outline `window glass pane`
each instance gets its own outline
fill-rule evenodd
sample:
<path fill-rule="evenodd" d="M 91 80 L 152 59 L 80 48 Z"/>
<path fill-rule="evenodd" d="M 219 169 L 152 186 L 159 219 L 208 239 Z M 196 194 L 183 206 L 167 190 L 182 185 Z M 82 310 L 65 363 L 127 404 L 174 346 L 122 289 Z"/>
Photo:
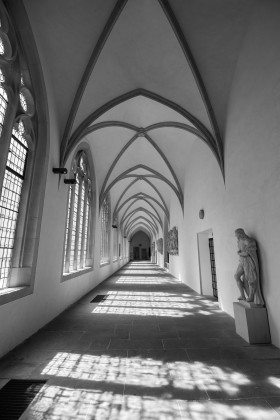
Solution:
<path fill-rule="evenodd" d="M 12 262 L 12 251 L 14 247 L 15 234 L 22 188 L 23 182 L 23 178 L 27 156 L 27 148 L 17 139 L 18 133 L 20 138 L 27 145 L 23 137 L 23 133 L 19 134 L 16 130 L 12 130 L 15 137 L 11 139 L 6 169 L 5 171 L 0 200 L 0 264 L 0 288 L 7 287 L 8 283 L 9 273 Z"/>
<path fill-rule="evenodd" d="M 85 229 L 84 246 L 84 255 L 83 260 L 84 258 L 84 264 L 86 265 L 87 254 L 88 240 L 88 231 L 89 213 L 89 208 L 90 210 L 89 203 L 89 198 L 87 198 L 86 205 L 85 222 Z"/>
<path fill-rule="evenodd" d="M 65 242 L 64 257 L 63 271 L 66 272 L 66 256 L 68 247 L 69 235 L 70 233 L 69 228 L 70 214 L 71 208 L 71 204 L 72 192 L 73 188 L 71 185 L 70 187 L 68 201 L 67 213 L 66 232 Z"/>
<path fill-rule="evenodd" d="M 78 240 L 77 259 L 77 264 L 78 268 L 83 268 L 83 263 L 81 259 L 82 257 L 82 236 L 83 232 L 84 216 L 84 204 L 85 190 L 84 181 L 82 184 L 81 192 L 80 205 L 79 224 L 79 233 Z"/>
<path fill-rule="evenodd" d="M 110 225 L 110 200 L 109 196 L 107 196 L 102 205 L 101 212 L 101 237 L 100 258 L 100 263 L 104 263 L 109 261 L 109 253 Z"/>
<path fill-rule="evenodd" d="M 86 264 L 87 254 L 89 222 L 90 212 L 90 188 L 91 182 L 88 176 L 87 158 L 84 152 L 79 152 L 76 157 L 72 169 L 75 174 L 76 183 L 75 186 L 70 187 L 72 190 L 71 197 L 69 197 L 67 212 L 67 219 L 65 236 L 64 263 L 64 273 L 75 271 L 84 268 Z"/>
<path fill-rule="evenodd" d="M 70 259 L 69 270 L 72 271 L 74 270 L 74 266 L 75 248 L 77 224 L 77 212 L 78 208 L 79 192 L 79 180 L 77 176 L 77 182 L 75 185 L 74 198 L 73 217 L 71 239 L 70 255 Z"/>
<path fill-rule="evenodd" d="M 8 102 L 7 97 L 7 95 L 4 89 L 0 85 L 0 136 L 1 136 L 3 124 L 4 124 L 4 120 L 7 107 Z M 3 74 L 2 71 L 1 74 Z"/>
<path fill-rule="evenodd" d="M 4 55 L 5 51 L 3 39 L 0 37 L 0 54 L 3 55 Z"/>

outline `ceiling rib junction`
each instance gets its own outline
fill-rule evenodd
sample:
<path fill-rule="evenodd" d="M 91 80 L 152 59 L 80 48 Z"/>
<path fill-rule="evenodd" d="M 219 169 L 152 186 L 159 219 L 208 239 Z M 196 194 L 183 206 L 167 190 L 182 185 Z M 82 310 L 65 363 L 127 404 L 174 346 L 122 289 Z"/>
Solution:
<path fill-rule="evenodd" d="M 201 141 L 207 146 L 218 163 L 222 177 L 224 173 L 222 141 L 212 105 L 189 45 L 172 8 L 172 0 L 117 0 L 94 46 L 91 54 L 81 73 L 81 80 L 74 96 L 65 127 L 61 145 L 61 165 L 66 165 L 73 150 L 84 140 L 89 143 L 93 157 L 99 193 L 99 210 L 107 195 L 110 194 L 113 212 L 113 220 L 118 220 L 118 226 L 126 236 L 131 237 L 132 234 L 141 229 L 154 238 L 162 236 L 164 223 L 169 224 L 170 202 L 175 199 L 183 213 L 184 209 L 184 186 L 186 170 L 195 143 Z"/>

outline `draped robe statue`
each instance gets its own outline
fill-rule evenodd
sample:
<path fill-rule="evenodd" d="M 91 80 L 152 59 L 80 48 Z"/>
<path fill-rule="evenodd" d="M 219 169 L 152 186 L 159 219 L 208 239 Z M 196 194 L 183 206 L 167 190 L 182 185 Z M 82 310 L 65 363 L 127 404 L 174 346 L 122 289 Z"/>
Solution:
<path fill-rule="evenodd" d="M 252 238 L 246 235 L 243 229 L 240 228 L 235 230 L 235 235 L 237 238 L 239 261 L 239 264 L 235 276 L 234 275 L 238 287 L 241 294 L 238 300 L 244 300 L 248 302 L 253 302 L 258 305 L 264 306 L 264 302 L 261 291 L 260 286 L 259 266 L 258 262 L 256 241 Z"/>

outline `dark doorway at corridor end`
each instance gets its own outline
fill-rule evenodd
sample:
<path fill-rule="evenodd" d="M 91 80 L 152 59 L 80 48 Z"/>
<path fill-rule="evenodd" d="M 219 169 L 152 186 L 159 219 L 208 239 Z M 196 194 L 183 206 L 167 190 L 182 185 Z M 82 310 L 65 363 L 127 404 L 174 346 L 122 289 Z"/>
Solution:
<path fill-rule="evenodd" d="M 131 239 L 130 246 L 130 260 L 132 261 L 145 260 L 150 260 L 151 256 L 151 241 L 147 234 L 142 231 L 138 231 L 140 232 L 135 233 Z"/>

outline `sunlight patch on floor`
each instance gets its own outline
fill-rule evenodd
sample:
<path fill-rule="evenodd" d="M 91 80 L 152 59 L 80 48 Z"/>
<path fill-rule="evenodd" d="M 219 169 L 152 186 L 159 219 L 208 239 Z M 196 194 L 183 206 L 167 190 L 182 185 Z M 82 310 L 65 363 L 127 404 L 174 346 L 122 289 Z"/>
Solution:
<path fill-rule="evenodd" d="M 181 410 L 182 419 L 191 420 L 241 420 L 239 419 L 254 420 L 258 419 L 267 420 L 274 420 L 279 419 L 279 415 L 267 405 L 266 407 L 261 405 L 261 401 L 258 406 L 258 400 L 250 401 L 245 399 L 243 400 L 231 400 L 209 401 L 179 401 L 179 405 Z"/>
<path fill-rule="evenodd" d="M 122 291 L 118 292 L 114 291 L 107 291 L 106 299 L 100 303 L 93 309 L 92 313 L 97 314 L 116 314 L 142 316 L 178 317 L 182 317 L 192 315 L 196 313 L 207 316 L 212 314 L 211 310 L 215 308 L 212 304 L 209 311 L 208 305 L 203 302 L 193 302 L 192 296 L 160 292 L 132 292 Z"/>
<path fill-rule="evenodd" d="M 52 385 L 46 385 L 37 396 L 24 416 L 22 420 L 84 420 L 125 420 L 158 419 L 181 420 L 181 416 L 179 406 L 176 400 L 151 397 L 143 397 L 132 395 L 125 395 L 97 389 L 93 390 L 89 389 L 74 389 L 69 387 L 65 387 Z"/>
<path fill-rule="evenodd" d="M 174 310 L 164 309 L 155 309 L 147 308 L 143 309 L 139 308 L 129 308 L 121 307 L 123 308 L 115 307 L 101 307 L 99 306 L 93 310 L 92 313 L 97 314 L 119 315 L 140 316 L 146 316 L 165 317 L 169 317 L 180 318 L 193 315 L 193 313 L 185 311 Z"/>
<path fill-rule="evenodd" d="M 43 370 L 40 374 L 50 376 L 65 377 L 80 380 L 107 382 L 118 384 L 127 384 L 141 386 L 149 388 L 170 386 L 179 389 L 191 390 L 196 389 L 204 391 L 210 390 L 215 391 L 225 391 L 227 395 L 233 397 L 239 390 L 240 386 L 249 385 L 250 381 L 245 375 L 230 369 L 225 369 L 200 362 L 165 362 L 151 358 L 134 357 L 130 358 L 111 357 L 107 355 L 100 355 L 81 354 L 61 352 L 56 355 Z"/>
<path fill-rule="evenodd" d="M 268 382 L 276 387 L 280 389 L 280 379 L 279 377 L 275 377 L 271 376 L 268 378 Z"/>
<path fill-rule="evenodd" d="M 20 420 L 107 420 L 190 420 L 211 420 L 240 419 L 253 420 L 257 419 L 268 420 L 273 420 L 279 418 L 277 413 L 272 410 L 269 406 L 265 407 L 258 405 L 258 401 L 251 402 L 247 400 L 193 401 L 184 401 L 173 399 L 167 396 L 163 398 L 158 398 L 149 396 L 127 395 L 99 389 L 84 389 L 53 385 L 45 385 Z"/>

